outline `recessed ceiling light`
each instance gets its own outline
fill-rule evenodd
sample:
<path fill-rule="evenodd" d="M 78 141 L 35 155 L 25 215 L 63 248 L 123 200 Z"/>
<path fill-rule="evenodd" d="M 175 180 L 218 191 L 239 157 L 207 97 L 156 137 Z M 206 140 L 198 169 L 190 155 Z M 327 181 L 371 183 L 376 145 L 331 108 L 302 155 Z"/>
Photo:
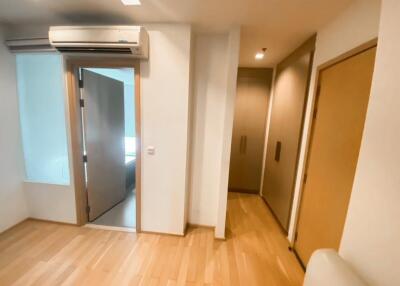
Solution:
<path fill-rule="evenodd" d="M 121 0 L 121 2 L 125 5 L 141 5 L 141 4 L 140 0 Z"/>
<path fill-rule="evenodd" d="M 260 52 L 258 52 L 257 54 L 256 52 L 255 58 L 256 60 L 260 60 L 264 58 L 264 53 Z"/>
<path fill-rule="evenodd" d="M 255 59 L 258 60 L 262 60 L 264 58 L 266 50 L 267 50 L 266 48 L 262 48 L 262 51 L 261 52 L 257 52 L 255 56 Z"/>

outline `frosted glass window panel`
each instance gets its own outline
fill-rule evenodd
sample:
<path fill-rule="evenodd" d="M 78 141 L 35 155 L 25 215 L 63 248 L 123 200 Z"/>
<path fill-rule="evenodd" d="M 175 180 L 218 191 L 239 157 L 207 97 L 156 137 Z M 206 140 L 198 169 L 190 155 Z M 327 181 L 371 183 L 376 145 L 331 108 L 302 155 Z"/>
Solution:
<path fill-rule="evenodd" d="M 25 164 L 26 180 L 33 182 L 67 185 L 70 183 L 67 140 L 65 116 L 65 109 L 64 94 L 65 90 L 62 57 L 57 54 L 48 54 L 37 53 L 33 54 L 19 54 L 16 56 L 17 68 L 17 81 L 19 102 L 22 139 Z"/>

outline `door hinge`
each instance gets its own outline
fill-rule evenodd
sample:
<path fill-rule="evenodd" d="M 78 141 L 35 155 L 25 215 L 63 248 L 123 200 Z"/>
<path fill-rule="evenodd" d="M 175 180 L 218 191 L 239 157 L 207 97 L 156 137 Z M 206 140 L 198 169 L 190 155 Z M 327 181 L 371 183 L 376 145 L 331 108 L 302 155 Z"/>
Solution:
<path fill-rule="evenodd" d="M 90 207 L 89 204 L 86 208 L 86 211 L 88 215 L 90 212 Z"/>
<path fill-rule="evenodd" d="M 307 174 L 305 174 L 303 180 L 303 184 L 305 184 L 307 180 Z"/>
<path fill-rule="evenodd" d="M 87 155 L 83 155 L 83 162 L 87 163 L 88 159 L 87 160 Z"/>
<path fill-rule="evenodd" d="M 80 101 L 80 107 L 83 108 L 84 106 L 84 99 L 80 99 L 79 103 Z"/>
<path fill-rule="evenodd" d="M 296 242 L 298 238 L 298 232 L 295 232 L 294 242 L 295 241 Z"/>
<path fill-rule="evenodd" d="M 79 87 L 79 88 L 83 88 L 83 79 L 79 79 L 78 83 Z"/>

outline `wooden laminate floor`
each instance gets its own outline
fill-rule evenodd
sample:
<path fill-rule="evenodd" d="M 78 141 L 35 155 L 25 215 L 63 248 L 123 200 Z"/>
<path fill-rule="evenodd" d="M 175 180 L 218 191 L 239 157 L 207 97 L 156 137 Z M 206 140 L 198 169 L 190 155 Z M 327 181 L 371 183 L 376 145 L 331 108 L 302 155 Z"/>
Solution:
<path fill-rule="evenodd" d="M 213 230 L 205 228 L 190 228 L 185 237 L 150 234 L 140 234 L 102 230 L 71 226 L 28 220 L 7 231 L 0 235 L 0 285 L 156 285 L 301 285 L 303 278 L 303 272 L 292 253 L 288 251 L 288 244 L 271 214 L 260 198 L 255 195 L 229 193 L 226 241 L 214 240 Z"/>

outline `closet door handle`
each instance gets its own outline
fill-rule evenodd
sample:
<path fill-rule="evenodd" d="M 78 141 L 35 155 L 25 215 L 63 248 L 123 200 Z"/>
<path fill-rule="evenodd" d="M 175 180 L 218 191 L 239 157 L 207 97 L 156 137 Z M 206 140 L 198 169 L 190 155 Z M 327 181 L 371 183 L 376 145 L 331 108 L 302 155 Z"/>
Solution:
<path fill-rule="evenodd" d="M 279 162 L 280 160 L 281 149 L 282 145 L 281 141 L 277 141 L 276 143 L 275 156 L 275 161 Z"/>
<path fill-rule="evenodd" d="M 242 135 L 240 139 L 240 143 L 239 150 L 240 154 L 244 154 L 246 153 L 247 145 L 247 136 Z"/>

